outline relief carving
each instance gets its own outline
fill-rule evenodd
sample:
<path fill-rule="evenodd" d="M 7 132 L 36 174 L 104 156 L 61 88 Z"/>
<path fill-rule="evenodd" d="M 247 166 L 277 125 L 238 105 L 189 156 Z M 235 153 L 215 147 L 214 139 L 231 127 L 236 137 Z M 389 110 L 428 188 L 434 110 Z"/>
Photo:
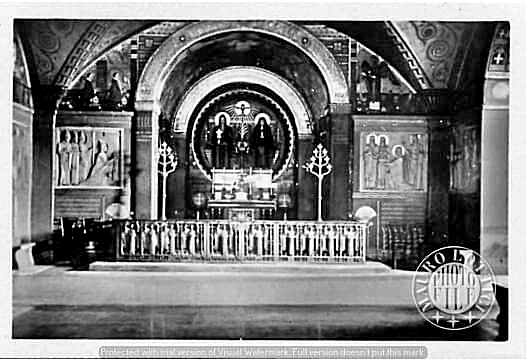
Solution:
<path fill-rule="evenodd" d="M 120 149 L 121 137 L 121 130 L 109 129 L 65 128 L 57 128 L 56 163 L 55 167 L 56 179 L 56 185 L 60 187 L 79 186 L 119 186 L 121 182 L 120 169 L 121 147 Z"/>
<path fill-rule="evenodd" d="M 450 151 L 449 155 L 450 167 L 450 189 L 465 192 L 474 192 L 478 190 L 480 175 L 480 155 L 478 137 L 479 139 L 479 130 L 475 127 L 458 129 L 454 127 L 452 131 L 452 138 L 450 144 Z"/>
<path fill-rule="evenodd" d="M 427 171 L 427 135 L 422 133 L 380 132 L 362 133 L 361 139 L 360 184 L 361 190 L 372 191 L 425 191 L 427 183 L 425 175 Z"/>

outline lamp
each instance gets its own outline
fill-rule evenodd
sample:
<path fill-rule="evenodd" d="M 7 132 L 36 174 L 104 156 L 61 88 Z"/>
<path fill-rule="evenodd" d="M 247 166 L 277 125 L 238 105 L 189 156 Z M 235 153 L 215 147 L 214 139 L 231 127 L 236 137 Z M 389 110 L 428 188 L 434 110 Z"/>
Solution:
<path fill-rule="evenodd" d="M 196 219 L 199 220 L 200 218 L 200 210 L 206 207 L 207 201 L 207 197 L 204 193 L 200 192 L 197 192 L 193 194 L 192 199 L 193 203 L 197 210 L 197 212 Z"/>
<path fill-rule="evenodd" d="M 292 200 L 291 201 L 291 196 L 287 193 L 282 193 L 278 195 L 277 202 L 278 207 L 284 210 L 284 219 L 286 222 L 287 218 L 287 211 L 290 207 Z"/>

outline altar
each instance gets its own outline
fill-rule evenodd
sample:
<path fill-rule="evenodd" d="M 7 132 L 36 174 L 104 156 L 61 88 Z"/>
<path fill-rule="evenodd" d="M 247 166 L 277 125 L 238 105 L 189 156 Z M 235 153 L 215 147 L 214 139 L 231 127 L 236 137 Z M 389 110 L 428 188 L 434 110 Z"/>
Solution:
<path fill-rule="evenodd" d="M 213 219 L 226 219 L 236 221 L 248 221 L 258 219 L 273 219 L 276 212 L 276 205 L 275 192 L 276 186 L 272 181 L 272 170 L 258 169 L 212 169 L 212 193 L 208 205 L 210 210 L 210 214 Z"/>

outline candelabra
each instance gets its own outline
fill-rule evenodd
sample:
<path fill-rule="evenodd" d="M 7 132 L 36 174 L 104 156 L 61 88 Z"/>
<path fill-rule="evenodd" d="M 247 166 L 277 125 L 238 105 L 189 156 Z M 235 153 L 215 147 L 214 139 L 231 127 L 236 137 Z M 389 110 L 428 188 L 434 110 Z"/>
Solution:
<path fill-rule="evenodd" d="M 303 167 L 306 171 L 317 177 L 318 181 L 318 221 L 322 221 L 322 182 L 324 177 L 329 174 L 332 170 L 332 164 L 330 164 L 330 158 L 327 151 L 322 144 L 318 144 L 308 162 Z"/>
<path fill-rule="evenodd" d="M 162 215 L 161 219 L 166 221 L 166 196 L 167 198 L 166 189 L 167 177 L 174 172 L 177 166 L 178 160 L 176 154 L 166 142 L 164 142 L 159 146 L 158 157 L 158 165 L 159 169 L 158 172 L 162 177 Z"/>

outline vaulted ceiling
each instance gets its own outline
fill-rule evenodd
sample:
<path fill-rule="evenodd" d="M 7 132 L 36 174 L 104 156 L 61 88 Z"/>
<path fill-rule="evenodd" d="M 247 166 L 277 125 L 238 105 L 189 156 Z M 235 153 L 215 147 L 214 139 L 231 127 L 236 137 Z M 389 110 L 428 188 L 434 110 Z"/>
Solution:
<path fill-rule="evenodd" d="M 495 27 L 494 23 L 400 21 L 307 22 L 324 24 L 352 37 L 372 50 L 389 62 L 416 90 L 439 89 L 457 90 L 473 88 L 473 84 L 482 82 L 492 33 Z M 137 20 L 27 20 L 15 20 L 15 28 L 24 43 L 32 84 L 67 86 L 89 65 L 111 48 L 135 34 L 161 22 L 159 21 Z"/>

